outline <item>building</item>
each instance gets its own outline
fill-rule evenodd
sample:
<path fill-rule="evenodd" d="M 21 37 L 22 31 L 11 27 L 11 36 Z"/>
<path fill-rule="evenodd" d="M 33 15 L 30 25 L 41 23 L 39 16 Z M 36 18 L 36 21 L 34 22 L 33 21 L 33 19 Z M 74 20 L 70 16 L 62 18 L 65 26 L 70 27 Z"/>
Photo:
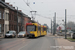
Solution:
<path fill-rule="evenodd" d="M 5 0 L 0 0 L 0 35 L 4 35 L 6 32 L 10 30 L 14 30 L 15 31 L 18 33 L 19 32 L 25 30 L 25 24 L 28 23 L 31 21 L 31 18 L 29 17 L 20 10 L 18 10 L 18 11 L 15 9 L 15 7 L 12 6 L 11 4 L 8 3 L 5 3 Z M 17 32 L 17 25 L 18 25 L 18 32 Z M 19 17 L 17 18 L 17 16 Z M 17 23 L 19 23 L 17 24 Z M 18 12 L 18 13 L 17 12 Z M 18 15 L 17 15 L 18 14 Z"/>
<path fill-rule="evenodd" d="M 0 34 L 1 36 L 4 32 L 4 13 L 5 5 L 1 4 L 1 1 L 0 3 Z"/>
<path fill-rule="evenodd" d="M 24 18 L 25 16 L 24 21 L 24 25 L 22 26 L 24 26 L 23 30 L 26 31 L 26 23 L 30 23 L 31 22 L 31 18 L 28 16 L 24 14 Z"/>

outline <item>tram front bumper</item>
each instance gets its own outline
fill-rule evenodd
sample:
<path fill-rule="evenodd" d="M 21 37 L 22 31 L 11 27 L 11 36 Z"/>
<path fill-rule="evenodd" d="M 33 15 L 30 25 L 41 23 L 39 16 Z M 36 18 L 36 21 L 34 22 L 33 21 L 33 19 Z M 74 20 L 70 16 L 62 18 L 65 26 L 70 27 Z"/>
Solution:
<path fill-rule="evenodd" d="M 27 37 L 34 37 L 34 34 L 27 34 Z"/>

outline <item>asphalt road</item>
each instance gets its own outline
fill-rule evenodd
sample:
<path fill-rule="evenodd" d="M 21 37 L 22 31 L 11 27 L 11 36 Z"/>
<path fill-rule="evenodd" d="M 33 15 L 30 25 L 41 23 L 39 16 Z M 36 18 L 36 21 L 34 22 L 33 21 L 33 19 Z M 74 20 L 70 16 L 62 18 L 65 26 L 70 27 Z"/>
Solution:
<path fill-rule="evenodd" d="M 45 37 L 32 38 L 4 38 L 0 40 L 0 50 L 55 50 L 57 49 L 52 47 L 57 45 L 56 38 L 57 37 L 44 36 Z"/>

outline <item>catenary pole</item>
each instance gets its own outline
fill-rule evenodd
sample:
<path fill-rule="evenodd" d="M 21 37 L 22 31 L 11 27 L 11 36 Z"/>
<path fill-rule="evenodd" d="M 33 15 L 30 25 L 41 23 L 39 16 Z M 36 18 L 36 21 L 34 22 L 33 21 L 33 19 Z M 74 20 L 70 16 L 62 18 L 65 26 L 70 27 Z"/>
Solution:
<path fill-rule="evenodd" d="M 66 30 L 67 32 L 66 26 L 66 22 L 67 10 L 65 8 L 65 39 L 67 39 L 67 37 Z"/>
<path fill-rule="evenodd" d="M 54 14 L 54 28 L 53 31 L 54 29 L 53 34 L 54 36 L 56 33 L 56 11 Z"/>
<path fill-rule="evenodd" d="M 51 35 L 52 33 L 52 18 L 51 20 Z"/>
<path fill-rule="evenodd" d="M 18 34 L 18 6 L 17 8 L 17 33 L 16 38 Z"/>

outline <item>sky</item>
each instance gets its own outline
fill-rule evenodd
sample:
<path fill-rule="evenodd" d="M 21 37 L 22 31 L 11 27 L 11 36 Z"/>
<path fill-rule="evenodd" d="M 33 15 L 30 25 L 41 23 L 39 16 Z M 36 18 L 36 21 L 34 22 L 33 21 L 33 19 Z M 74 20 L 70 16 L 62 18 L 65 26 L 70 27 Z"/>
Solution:
<path fill-rule="evenodd" d="M 75 22 L 74 18 L 75 19 L 75 0 L 6 0 L 6 2 L 8 2 L 13 5 L 14 7 L 18 7 L 19 8 L 19 10 L 22 10 L 24 13 L 31 17 L 31 14 L 30 11 L 34 10 L 34 11 L 37 11 L 36 14 L 40 14 L 35 16 L 35 21 L 37 21 L 42 24 L 46 23 L 49 27 L 51 27 L 51 18 L 53 20 L 54 14 L 56 12 L 56 23 L 58 23 L 58 24 L 63 24 L 64 22 L 62 20 L 64 20 L 65 19 L 65 9 L 67 9 L 67 22 L 72 21 Z M 26 3 L 29 3 L 29 6 L 26 5 Z M 48 18 L 44 18 L 44 17 L 48 17 Z M 47 19 L 50 18 L 50 19 Z M 27 2 L 27 1 L 29 1 Z M 34 4 L 35 3 L 35 4 Z M 30 6 L 30 7 L 29 6 Z"/>

